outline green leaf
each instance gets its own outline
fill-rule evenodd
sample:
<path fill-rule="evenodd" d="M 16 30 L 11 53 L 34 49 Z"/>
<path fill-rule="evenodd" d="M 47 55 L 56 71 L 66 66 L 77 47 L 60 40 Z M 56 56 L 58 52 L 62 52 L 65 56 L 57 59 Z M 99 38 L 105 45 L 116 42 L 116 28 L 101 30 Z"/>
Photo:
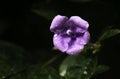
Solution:
<path fill-rule="evenodd" d="M 100 65 L 98 66 L 97 66 L 95 70 L 94 75 L 100 74 L 104 72 L 109 70 L 109 67 L 105 65 Z"/>
<path fill-rule="evenodd" d="M 93 75 L 94 71 L 94 66 L 93 65 L 95 64 L 91 64 L 89 63 L 87 66 L 87 64 L 84 66 L 77 65 L 76 67 L 76 65 L 72 66 L 71 66 L 67 69 L 66 78 L 67 79 L 76 79 L 74 78 L 81 79 L 88 79 Z M 89 60 L 85 62 L 90 62 L 91 61 Z"/>
<path fill-rule="evenodd" d="M 28 76 L 27 71 L 23 71 L 25 70 L 18 72 L 20 73 L 14 74 L 8 77 L 10 79 L 27 79 L 27 74 Z"/>
<path fill-rule="evenodd" d="M 88 79 L 93 75 L 95 67 L 96 67 L 96 60 L 93 59 L 89 57 L 84 55 L 84 54 L 81 53 L 80 55 L 76 56 L 69 56 L 64 60 L 60 66 L 59 71 L 60 71 L 60 75 L 66 78 L 67 79 Z"/>
<path fill-rule="evenodd" d="M 4 41 L 0 41 L 0 79 L 3 78 L 5 78 L 13 74 L 15 74 L 25 68 L 25 63 L 23 63 L 24 59 L 24 52 L 25 52 L 22 48 L 18 46 Z"/>
<path fill-rule="evenodd" d="M 61 76 L 65 76 L 66 74 L 67 69 L 68 67 L 77 63 L 75 57 L 77 56 L 69 56 L 61 63 L 63 64 L 61 64 L 59 69 L 60 73 Z"/>
<path fill-rule="evenodd" d="M 36 65 L 32 67 L 31 67 L 28 72 L 28 76 L 27 79 L 60 79 L 60 77 L 58 73 L 54 68 L 50 67 L 41 68 L 40 65 Z"/>
<path fill-rule="evenodd" d="M 87 55 L 85 55 L 87 54 L 83 52 L 78 55 L 76 56 L 69 56 L 66 58 L 65 59 L 61 64 L 59 70 L 60 73 L 59 74 L 64 77 L 66 78 L 64 79 L 89 79 L 94 76 L 98 74 L 100 74 L 108 70 L 109 68 L 108 66 L 102 65 L 97 65 L 97 61 L 96 57 L 91 56 Z"/>
<path fill-rule="evenodd" d="M 102 41 L 116 35 L 120 33 L 120 29 L 112 29 L 105 31 L 101 36 L 98 41 Z"/>
<path fill-rule="evenodd" d="M 58 73 L 55 69 L 51 67 L 47 67 L 47 65 L 44 69 L 42 66 L 42 69 L 40 64 L 35 64 L 37 65 L 32 65 L 28 67 L 25 71 L 19 73 L 10 77 L 10 79 L 60 79 L 60 77 Z"/>

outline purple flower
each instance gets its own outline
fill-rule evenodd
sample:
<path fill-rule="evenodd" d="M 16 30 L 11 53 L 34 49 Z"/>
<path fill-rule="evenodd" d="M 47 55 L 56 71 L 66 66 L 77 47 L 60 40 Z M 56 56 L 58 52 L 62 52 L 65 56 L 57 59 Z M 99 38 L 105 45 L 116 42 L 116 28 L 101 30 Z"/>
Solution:
<path fill-rule="evenodd" d="M 88 42 L 90 38 L 90 35 L 88 31 L 87 30 L 89 26 L 88 22 L 84 20 L 78 16 L 74 16 L 70 17 L 70 20 L 69 18 L 65 16 L 57 15 L 53 20 L 50 27 L 50 30 L 55 33 L 53 39 L 54 46 L 60 50 L 60 51 L 65 52 L 70 55 L 75 55 L 79 53 L 84 49 L 84 44 L 85 46 Z"/>

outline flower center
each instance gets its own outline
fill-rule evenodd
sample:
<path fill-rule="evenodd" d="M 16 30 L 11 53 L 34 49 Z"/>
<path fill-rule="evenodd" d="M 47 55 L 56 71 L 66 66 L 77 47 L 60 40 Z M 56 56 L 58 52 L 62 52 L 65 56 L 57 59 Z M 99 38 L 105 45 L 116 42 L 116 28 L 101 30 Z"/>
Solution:
<path fill-rule="evenodd" d="M 67 30 L 66 33 L 67 35 L 71 35 L 73 32 L 71 30 Z"/>
<path fill-rule="evenodd" d="M 71 30 L 67 30 L 66 33 L 67 35 L 73 38 L 77 37 L 76 36 Z"/>

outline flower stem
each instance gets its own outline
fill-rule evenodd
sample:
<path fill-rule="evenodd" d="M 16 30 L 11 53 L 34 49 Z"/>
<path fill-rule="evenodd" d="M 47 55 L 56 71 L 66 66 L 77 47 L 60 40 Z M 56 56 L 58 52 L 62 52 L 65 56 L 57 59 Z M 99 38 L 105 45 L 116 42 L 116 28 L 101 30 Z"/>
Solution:
<path fill-rule="evenodd" d="M 55 61 L 55 60 L 61 56 L 61 54 L 57 54 L 57 55 L 51 58 L 50 60 L 43 64 L 41 68 L 42 68 L 50 64 Z"/>

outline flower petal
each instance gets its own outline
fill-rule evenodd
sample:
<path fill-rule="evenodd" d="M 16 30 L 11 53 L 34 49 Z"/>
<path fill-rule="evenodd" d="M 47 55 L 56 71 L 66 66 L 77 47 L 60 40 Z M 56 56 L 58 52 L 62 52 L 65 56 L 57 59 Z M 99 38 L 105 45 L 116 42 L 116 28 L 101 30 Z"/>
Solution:
<path fill-rule="evenodd" d="M 78 27 L 71 27 L 71 30 L 75 33 L 81 34 L 82 33 L 86 32 L 86 30 Z"/>
<path fill-rule="evenodd" d="M 52 22 L 50 28 L 50 29 L 52 32 L 57 33 L 61 31 L 63 28 L 64 30 L 65 24 L 68 19 L 66 16 L 57 15 L 57 17 L 56 15 Z"/>
<path fill-rule="evenodd" d="M 74 16 L 70 17 L 70 18 L 68 22 L 68 24 L 71 24 L 69 25 L 75 27 L 73 26 L 77 27 L 76 26 L 83 29 L 87 30 L 89 26 L 88 22 L 84 20 L 78 16 Z"/>
<path fill-rule="evenodd" d="M 69 43 L 69 47 L 66 51 L 67 54 L 71 55 L 75 55 L 79 53 L 84 49 L 84 44 L 85 46 L 88 42 L 90 38 L 90 35 L 88 31 L 86 32 L 85 32 L 83 36 L 79 37 L 78 37 L 72 41 L 70 42 Z"/>
<path fill-rule="evenodd" d="M 53 38 L 53 42 L 55 47 L 59 49 L 60 51 L 65 52 L 68 48 L 68 43 L 70 42 L 70 38 L 68 37 L 62 37 L 61 35 L 55 34 Z"/>
<path fill-rule="evenodd" d="M 90 35 L 88 31 L 86 31 L 83 36 L 80 36 L 76 38 L 76 43 L 79 44 L 85 45 L 89 42 L 90 38 Z"/>
<path fill-rule="evenodd" d="M 84 49 L 84 45 L 80 45 L 75 43 L 65 52 L 70 55 L 75 55 L 79 53 Z"/>
<path fill-rule="evenodd" d="M 86 31 L 83 36 L 84 44 L 87 44 L 89 42 L 90 38 L 90 33 L 87 31 Z"/>

